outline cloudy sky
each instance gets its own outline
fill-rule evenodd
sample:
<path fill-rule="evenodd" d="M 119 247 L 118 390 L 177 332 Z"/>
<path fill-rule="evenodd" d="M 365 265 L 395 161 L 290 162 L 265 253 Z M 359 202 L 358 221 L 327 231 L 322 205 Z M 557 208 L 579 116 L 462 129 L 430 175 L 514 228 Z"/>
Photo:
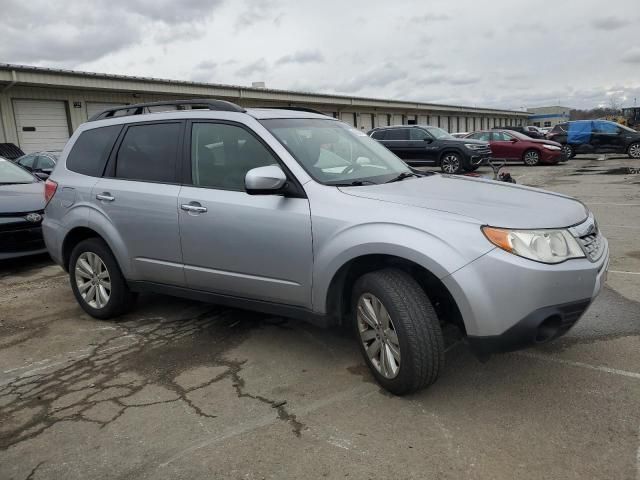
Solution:
<path fill-rule="evenodd" d="M 0 0 L 3 23 L 0 45 L 0 62 L 110 73 L 250 86 L 252 81 L 263 81 L 271 88 L 518 109 L 555 103 L 583 109 L 615 102 L 633 106 L 635 96 L 640 103 L 640 13 L 637 0 L 535 0 L 392 0 L 116 0 L 102 1 Z"/>

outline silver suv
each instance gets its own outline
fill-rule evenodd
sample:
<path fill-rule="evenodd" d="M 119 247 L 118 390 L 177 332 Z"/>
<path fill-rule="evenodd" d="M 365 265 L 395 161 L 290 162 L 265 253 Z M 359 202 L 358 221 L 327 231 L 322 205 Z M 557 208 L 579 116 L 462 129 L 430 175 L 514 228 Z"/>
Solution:
<path fill-rule="evenodd" d="M 67 144 L 46 187 L 47 204 L 43 229 L 50 255 L 69 272 L 71 287 L 81 307 L 95 318 L 108 319 L 126 312 L 138 292 L 152 291 L 303 319 L 322 326 L 341 324 L 353 327 L 365 360 L 379 383 L 394 394 L 408 394 L 434 382 L 444 367 L 443 325 L 456 325 L 481 356 L 549 341 L 565 333 L 580 317 L 601 289 L 608 264 L 608 245 L 587 207 L 573 198 L 541 190 L 486 180 L 415 171 L 364 133 L 327 116 L 306 111 L 244 108 L 220 100 L 175 101 L 169 106 L 146 104 L 107 110 L 80 127 Z"/>

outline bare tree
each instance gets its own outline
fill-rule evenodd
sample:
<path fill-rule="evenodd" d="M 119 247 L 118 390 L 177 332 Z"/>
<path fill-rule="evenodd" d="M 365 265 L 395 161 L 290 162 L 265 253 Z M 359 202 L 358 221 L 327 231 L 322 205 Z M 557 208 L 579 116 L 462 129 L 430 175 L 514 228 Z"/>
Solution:
<path fill-rule="evenodd" d="M 615 114 L 616 114 L 620 112 L 621 108 L 621 103 L 620 99 L 616 96 L 612 94 L 609 98 L 609 107 L 612 112 L 610 113 Z"/>

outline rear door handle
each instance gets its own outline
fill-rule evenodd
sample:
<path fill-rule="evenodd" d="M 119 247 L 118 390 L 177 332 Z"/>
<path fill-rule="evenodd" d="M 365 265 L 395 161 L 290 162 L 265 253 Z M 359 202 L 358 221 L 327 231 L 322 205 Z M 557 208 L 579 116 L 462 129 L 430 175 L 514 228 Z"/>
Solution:
<path fill-rule="evenodd" d="M 108 192 L 104 192 L 100 194 L 98 194 L 96 195 L 96 199 L 100 201 L 102 201 L 111 202 L 115 200 L 115 197 L 113 196 Z"/>
<path fill-rule="evenodd" d="M 191 203 L 181 205 L 181 209 L 190 213 L 205 213 L 208 211 L 206 207 L 203 207 L 200 203 L 196 202 L 189 202 Z"/>

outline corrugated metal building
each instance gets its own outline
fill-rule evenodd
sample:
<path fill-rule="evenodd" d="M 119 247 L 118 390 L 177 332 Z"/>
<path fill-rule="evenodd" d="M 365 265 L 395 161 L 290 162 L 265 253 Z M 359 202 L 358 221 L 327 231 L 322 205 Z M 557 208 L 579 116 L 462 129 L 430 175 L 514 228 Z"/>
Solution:
<path fill-rule="evenodd" d="M 451 132 L 460 132 L 500 126 L 525 124 L 528 112 L 344 96 L 193 82 L 59 70 L 20 65 L 0 64 L 0 142 L 11 142 L 17 144 L 26 152 L 61 149 L 73 131 L 95 113 L 111 106 L 183 98 L 215 98 L 229 100 L 245 107 L 272 106 L 302 106 L 319 110 L 364 130 L 383 125 L 406 124 L 421 124 L 439 126 Z"/>

